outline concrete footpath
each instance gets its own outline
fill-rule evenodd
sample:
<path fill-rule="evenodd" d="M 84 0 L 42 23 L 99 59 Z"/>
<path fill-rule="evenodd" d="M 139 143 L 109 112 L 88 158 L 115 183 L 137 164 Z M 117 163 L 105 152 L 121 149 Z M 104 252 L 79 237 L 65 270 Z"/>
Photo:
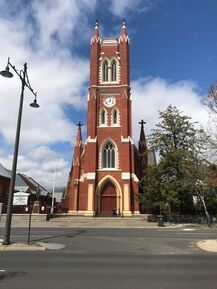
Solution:
<path fill-rule="evenodd" d="M 56 243 L 36 242 L 30 242 L 29 244 L 22 242 L 16 242 L 12 243 L 9 245 L 3 245 L 2 242 L 4 240 L 0 240 L 0 251 L 36 251 L 53 250 L 57 250 L 62 249 L 66 246 L 65 245 Z"/>
<path fill-rule="evenodd" d="M 157 222 L 149 222 L 144 218 L 129 218 L 109 217 L 105 218 L 101 217 L 94 218 L 84 217 L 64 216 L 66 217 L 53 218 L 48 221 L 34 221 L 31 223 L 31 227 L 38 228 L 129 228 L 144 229 L 142 228 L 151 229 L 157 228 L 166 229 L 176 229 L 195 230 L 203 228 L 209 230 L 217 230 L 217 225 L 215 224 L 211 229 L 205 224 L 180 224 L 164 223 L 164 227 L 159 227 Z M 60 244 L 44 243 L 30 243 L 29 245 L 24 243 L 13 243 L 6 246 L 1 244 L 2 239 L 0 242 L 0 251 L 12 251 L 17 250 L 27 251 L 33 250 L 60 249 L 64 248 Z M 210 252 L 217 252 L 217 239 L 215 240 L 204 240 L 197 242 L 197 246 L 203 250 Z M 18 221 L 14 220 L 12 223 L 12 227 L 28 227 L 28 221 Z M 0 227 L 4 227 L 6 222 L 0 221 Z"/>
<path fill-rule="evenodd" d="M 143 217 L 132 218 L 110 217 L 98 217 L 92 218 L 94 217 L 70 216 L 66 215 L 64 216 L 51 218 L 50 220 L 46 221 L 32 220 L 31 227 L 60 228 L 64 227 L 67 228 L 158 228 L 158 222 L 147 222 L 147 218 Z M 184 227 L 201 228 L 208 228 L 207 224 L 176 224 L 165 222 L 163 228 L 180 228 Z M 21 220 L 14 219 L 14 221 L 12 217 L 12 227 L 27 227 L 30 219 L 26 218 Z M 3 219 L 0 223 L 0 227 L 5 227 L 5 222 Z M 217 225 L 214 226 L 217 228 Z"/>

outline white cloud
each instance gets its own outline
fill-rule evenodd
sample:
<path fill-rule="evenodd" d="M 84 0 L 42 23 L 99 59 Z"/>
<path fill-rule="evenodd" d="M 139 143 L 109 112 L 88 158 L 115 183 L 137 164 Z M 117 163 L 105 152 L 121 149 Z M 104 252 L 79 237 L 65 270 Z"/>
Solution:
<path fill-rule="evenodd" d="M 114 15 L 125 18 L 125 16 L 129 11 L 144 12 L 154 7 L 154 6 L 157 1 L 158 0 L 111 0 L 110 12 L 111 11 Z"/>
<path fill-rule="evenodd" d="M 43 1 L 34 0 L 32 3 L 32 8 L 33 16 L 37 24 L 38 34 L 37 44 L 35 40 L 36 47 L 43 48 L 44 51 L 49 52 L 50 50 L 55 53 L 55 48 L 61 46 L 63 49 L 69 45 L 69 39 L 76 41 L 75 37 L 79 32 L 79 40 L 80 42 L 82 37 L 85 39 L 89 30 L 89 27 L 87 19 L 87 13 L 93 12 L 95 8 L 96 0 L 89 1 L 85 0 L 75 1 L 77 0 L 51 0 Z M 71 45 L 71 49 L 74 44 Z"/>
<path fill-rule="evenodd" d="M 74 1 L 56 1 L 33 1 L 32 8 L 36 15 L 34 25 L 38 27 L 38 33 L 34 34 L 33 25 L 32 23 L 29 29 L 23 29 L 27 21 L 28 12 L 17 13 L 13 20 L 9 18 L 5 20 L 3 14 L 0 20 L 0 38 L 4 40 L 1 47 L 1 62 L 6 60 L 8 55 L 12 56 L 11 62 L 19 69 L 23 67 L 23 62 L 27 61 L 29 66 L 28 71 L 33 88 L 38 91 L 38 100 L 41 106 L 39 110 L 33 110 L 28 107 L 28 103 L 32 102 L 32 96 L 26 88 L 25 95 L 25 103 L 23 112 L 22 131 L 22 147 L 29 147 L 37 142 L 39 144 L 46 144 L 53 143 L 57 141 L 69 141 L 72 136 L 72 125 L 70 120 L 66 116 L 64 110 L 64 106 L 73 107 L 77 109 L 83 109 L 86 105 L 86 93 L 88 92 L 83 90 L 89 78 L 89 64 L 87 59 L 75 57 L 70 53 L 70 48 L 61 45 L 67 40 L 72 49 L 74 41 L 72 33 L 72 38 L 68 39 L 68 33 L 75 30 L 77 22 L 74 20 L 81 16 L 81 10 L 79 10 Z M 4 96 L 0 98 L 0 107 L 5 108 L 0 115 L 0 131 L 4 139 L 7 144 L 13 144 L 16 124 L 19 98 L 21 84 L 16 76 L 11 80 L 0 78 L 1 94 Z M 29 41 L 34 36 L 41 45 L 36 51 Z M 52 40 L 52 36 L 56 31 L 59 41 L 55 44 Z M 81 1 L 82 5 L 88 9 L 90 5 L 84 1 Z M 67 24 L 70 20 L 68 19 L 73 19 L 71 24 Z M 9 10 L 8 13 L 10 16 L 10 7 L 6 6 Z M 7 115 L 10 110 L 10 119 Z M 43 42 L 46 37 L 47 43 Z"/>
<path fill-rule="evenodd" d="M 188 80 L 176 82 L 172 83 L 164 79 L 160 78 L 144 78 L 133 82 L 132 85 L 133 117 L 134 140 L 137 141 L 139 137 L 139 133 L 140 129 L 138 122 L 143 118 L 146 123 L 146 133 L 150 134 L 155 125 L 158 121 L 159 111 L 162 111 L 166 109 L 169 104 L 175 106 L 185 114 L 192 117 L 192 121 L 198 121 L 200 125 L 205 127 L 207 123 L 209 117 L 205 107 L 202 104 L 200 100 L 203 96 L 198 93 L 196 84 Z"/>
<path fill-rule="evenodd" d="M 46 146 L 41 146 L 34 148 L 25 155 L 19 155 L 17 171 L 24 174 L 30 176 L 37 181 L 41 181 L 39 182 L 48 189 L 52 188 L 54 177 L 54 173 L 56 174 L 55 181 L 57 187 L 66 186 L 69 172 L 70 166 L 69 162 L 64 159 L 60 154 Z M 1 162 L 6 168 L 11 169 L 12 165 L 12 155 L 8 156 L 0 152 L 0 158 Z"/>
<path fill-rule="evenodd" d="M 33 89 L 38 92 L 39 109 L 32 109 L 29 105 L 34 96 L 26 88 L 24 101 L 18 167 L 18 171 L 28 174 L 45 185 L 50 183 L 52 172 L 56 167 L 59 185 L 64 185 L 68 175 L 70 164 L 56 152 L 49 149 L 49 145 L 64 142 L 72 142 L 75 134 L 75 127 L 64 111 L 73 109 L 85 111 L 86 106 L 87 84 L 89 77 L 89 59 L 76 56 L 73 52 L 80 42 L 86 40 L 90 30 L 87 14 L 95 9 L 95 1 L 83 0 L 79 1 L 65 0 L 50 0 L 46 1 L 34 0 L 24 6 L 21 0 L 14 3 L 6 0 L 0 2 L 0 39 L 4 40 L 1 44 L 1 53 L 0 62 L 2 69 L 6 66 L 7 57 L 11 56 L 11 62 L 18 69 L 22 69 L 24 62 L 28 62 L 28 74 Z M 10 169 L 12 160 L 11 156 L 14 142 L 18 111 L 21 83 L 15 74 L 13 79 L 0 78 L 0 136 L 3 141 L 2 145 L 5 149 L 1 151 L 0 159 L 1 163 Z"/>
<path fill-rule="evenodd" d="M 29 156 L 34 160 L 38 160 L 40 161 L 44 160 L 48 160 L 52 159 L 58 155 L 48 147 L 43 145 L 44 146 L 40 146 L 33 149 L 35 150 L 29 152 Z"/>

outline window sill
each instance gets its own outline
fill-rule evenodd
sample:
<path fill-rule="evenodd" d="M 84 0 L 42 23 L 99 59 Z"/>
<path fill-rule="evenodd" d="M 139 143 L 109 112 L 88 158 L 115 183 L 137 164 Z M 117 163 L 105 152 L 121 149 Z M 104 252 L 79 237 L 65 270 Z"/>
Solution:
<path fill-rule="evenodd" d="M 105 168 L 101 169 L 96 170 L 100 172 L 113 171 L 122 171 L 120 169 L 114 168 Z"/>
<path fill-rule="evenodd" d="M 105 125 L 99 125 L 98 128 L 119 128 L 122 126 L 118 125 L 113 125 L 109 126 Z"/>
<path fill-rule="evenodd" d="M 118 124 L 112 124 L 111 127 L 113 128 L 117 127 L 118 128 L 122 127 Z"/>

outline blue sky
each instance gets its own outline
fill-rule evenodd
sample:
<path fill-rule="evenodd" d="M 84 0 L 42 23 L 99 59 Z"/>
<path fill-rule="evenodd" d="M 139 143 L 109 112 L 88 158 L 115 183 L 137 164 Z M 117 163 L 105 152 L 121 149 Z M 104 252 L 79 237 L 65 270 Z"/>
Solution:
<path fill-rule="evenodd" d="M 147 121 L 146 130 L 148 135 L 157 121 L 159 110 L 163 110 L 170 104 L 175 105 L 186 114 L 190 116 L 202 126 L 206 126 L 208 115 L 200 100 L 207 92 L 210 85 L 216 81 L 217 47 L 216 29 L 217 25 L 217 1 L 213 0 L 79 0 L 34 0 L 30 1 L 2 0 L 0 4 L 0 31 L 1 47 L 0 64 L 3 70 L 6 64 L 7 56 L 11 56 L 11 61 L 19 70 L 27 61 L 29 77 L 34 90 L 38 91 L 39 110 L 32 110 L 28 105 L 32 100 L 32 95 L 26 90 L 23 114 L 18 171 L 28 174 L 47 187 L 51 187 L 55 168 L 57 172 L 56 179 L 58 185 L 65 185 L 67 179 L 73 152 L 73 143 L 76 131 L 75 123 L 80 120 L 86 124 L 86 112 L 89 76 L 89 44 L 96 18 L 100 22 L 100 37 L 114 36 L 119 37 L 123 17 L 127 22 L 127 29 L 131 42 L 131 82 L 132 88 L 134 141 L 137 142 L 139 130 L 138 121 L 142 118 Z M 12 159 L 20 89 L 20 80 L 16 77 L 10 80 L 0 77 L 0 162 L 10 169 Z"/>
<path fill-rule="evenodd" d="M 217 45 L 217 41 L 215 35 L 217 20 L 217 2 L 211 0 L 205 1 L 201 0 L 175 1 L 168 0 L 159 2 L 159 7 L 148 12 L 141 18 L 141 24 L 135 35 L 133 35 L 133 40 L 138 41 L 139 35 L 142 35 L 141 45 L 133 46 L 132 55 L 135 59 L 134 64 L 136 68 L 132 75 L 133 78 L 140 77 L 141 74 L 148 75 L 157 76 L 174 81 L 178 81 L 181 79 L 191 79 L 198 84 L 202 92 L 206 93 L 209 85 L 216 79 Z M 144 55 L 141 62 L 137 55 Z M 136 25 L 136 21 L 134 19 L 131 24 Z"/>

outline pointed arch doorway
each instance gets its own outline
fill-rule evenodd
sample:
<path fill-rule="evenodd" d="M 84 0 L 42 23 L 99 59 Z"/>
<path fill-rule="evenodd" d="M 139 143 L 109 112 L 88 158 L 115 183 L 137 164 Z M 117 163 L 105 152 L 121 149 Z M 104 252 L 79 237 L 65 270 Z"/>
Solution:
<path fill-rule="evenodd" d="M 111 181 L 107 181 L 104 185 L 101 191 L 100 198 L 100 214 L 103 215 L 112 215 L 112 211 L 115 210 L 117 211 L 117 196 L 116 189 L 114 185 Z"/>

